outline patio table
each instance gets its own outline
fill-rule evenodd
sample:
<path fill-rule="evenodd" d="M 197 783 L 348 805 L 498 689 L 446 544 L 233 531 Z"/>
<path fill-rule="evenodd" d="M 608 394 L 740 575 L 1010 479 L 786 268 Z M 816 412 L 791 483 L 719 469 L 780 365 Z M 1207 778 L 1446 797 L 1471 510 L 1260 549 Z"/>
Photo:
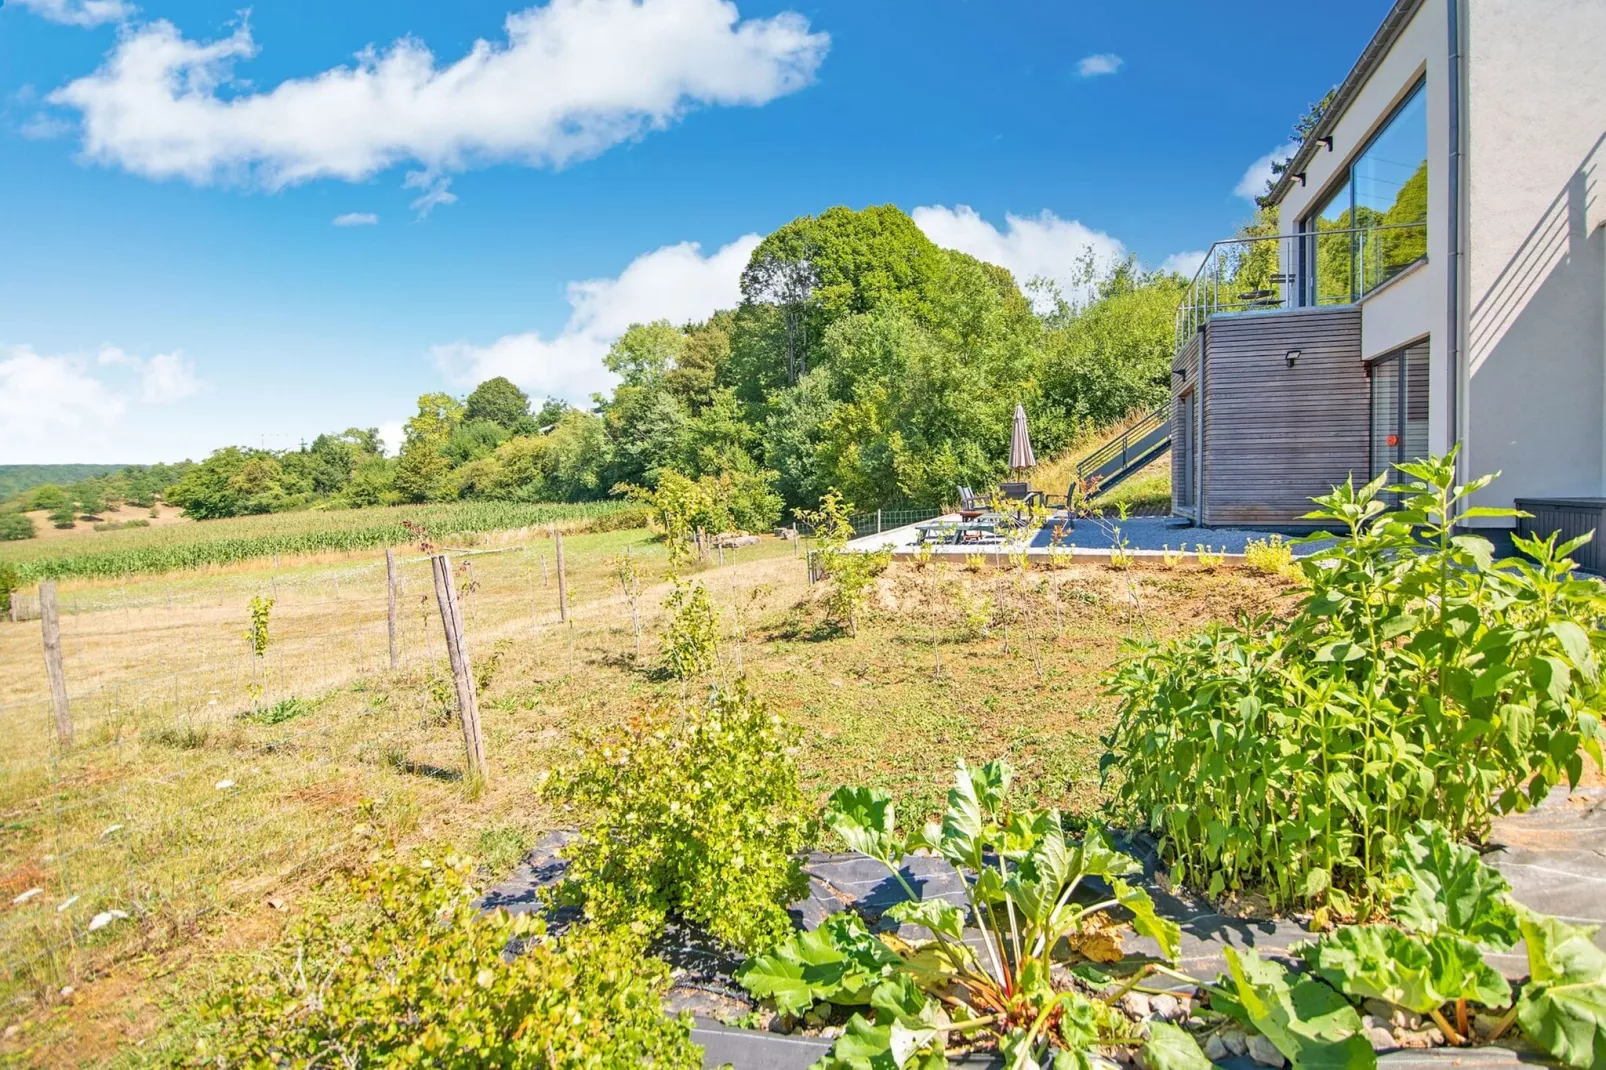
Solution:
<path fill-rule="evenodd" d="M 936 543 L 946 545 L 979 544 L 1003 541 L 1003 535 L 997 531 L 998 517 L 985 515 L 973 520 L 950 521 L 942 520 L 928 521 L 915 525 L 918 535 L 918 544 Z"/>

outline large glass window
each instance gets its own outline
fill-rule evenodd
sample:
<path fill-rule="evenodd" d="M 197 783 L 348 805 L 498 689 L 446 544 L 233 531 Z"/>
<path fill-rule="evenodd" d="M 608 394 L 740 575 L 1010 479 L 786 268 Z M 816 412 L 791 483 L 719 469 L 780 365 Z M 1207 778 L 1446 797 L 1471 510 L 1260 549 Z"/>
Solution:
<path fill-rule="evenodd" d="M 1420 82 L 1350 165 L 1340 186 L 1331 192 L 1301 224 L 1306 234 L 1306 304 L 1349 304 L 1426 256 L 1427 172 L 1426 98 L 1424 85 Z"/>

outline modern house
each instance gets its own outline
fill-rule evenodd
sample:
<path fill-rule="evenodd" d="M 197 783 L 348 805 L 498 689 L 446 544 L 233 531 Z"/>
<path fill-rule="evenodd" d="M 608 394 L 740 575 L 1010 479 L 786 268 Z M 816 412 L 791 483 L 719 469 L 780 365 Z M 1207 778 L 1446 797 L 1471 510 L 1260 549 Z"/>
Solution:
<path fill-rule="evenodd" d="M 1268 197 L 1280 220 L 1277 235 L 1220 242 L 1207 255 L 1179 311 L 1170 429 L 1174 511 L 1203 525 L 1295 525 L 1312 497 L 1352 474 L 1361 483 L 1395 462 L 1462 444 L 1462 474 L 1503 473 L 1482 501 L 1598 523 L 1606 485 L 1606 0 L 1398 0 Z M 1540 518 L 1545 532 L 1566 525 Z"/>

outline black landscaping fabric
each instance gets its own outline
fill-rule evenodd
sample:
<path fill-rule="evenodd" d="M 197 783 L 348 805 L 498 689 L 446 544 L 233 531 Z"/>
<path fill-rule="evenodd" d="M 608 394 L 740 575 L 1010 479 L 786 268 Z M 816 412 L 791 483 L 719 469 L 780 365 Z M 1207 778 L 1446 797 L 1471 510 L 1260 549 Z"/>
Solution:
<path fill-rule="evenodd" d="M 1497 819 L 1490 833 L 1486 860 L 1507 876 L 1517 900 L 1532 909 L 1573 923 L 1603 926 L 1595 941 L 1606 949 L 1606 788 L 1585 788 L 1571 794 L 1562 787 L 1530 811 Z M 730 976 L 742 959 L 687 925 L 671 925 L 653 949 L 673 967 L 675 983 L 666 1005 L 673 1012 L 689 1011 L 699 1017 L 693 1038 L 705 1047 L 707 1066 L 733 1065 L 739 1070 L 802 1070 L 828 1051 L 832 1040 L 820 1037 L 760 1033 L 721 1025 L 753 1007 Z M 1294 920 L 1245 918 L 1219 912 L 1203 901 L 1165 889 L 1152 847 L 1139 837 L 1120 844 L 1144 864 L 1144 881 L 1162 914 L 1177 920 L 1182 930 L 1181 971 L 1207 980 L 1226 970 L 1224 947 L 1249 948 L 1274 956 L 1310 935 Z M 905 938 L 929 937 L 923 928 L 897 925 L 883 914 L 906 894 L 881 864 L 859 855 L 814 851 L 805 862 L 811 893 L 790 909 L 796 923 L 811 931 L 833 913 L 852 908 L 877 932 L 898 929 Z M 540 890 L 561 880 L 566 867 L 559 854 L 574 833 L 560 831 L 546 834 L 508 879 L 487 892 L 482 905 L 516 913 L 542 910 Z M 1380 1055 L 1380 1064 L 1392 1070 L 1513 1067 L 1524 1064 L 1546 1065 L 1545 1059 L 1500 1047 L 1398 1051 Z M 963 907 L 966 898 L 957 876 L 942 859 L 923 854 L 906 858 L 902 876 L 925 897 L 938 897 Z M 1490 963 L 1514 980 L 1526 976 L 1526 958 L 1520 945 L 1510 954 L 1490 954 Z M 1124 946 L 1131 956 L 1158 955 L 1158 947 L 1145 938 L 1129 935 Z M 548 916 L 555 930 L 575 921 L 575 911 L 563 910 Z M 1256 1066 L 1243 1056 L 1219 1064 L 1235 1070 Z M 990 1065 L 979 1058 L 959 1065 Z M 1086 894 L 1101 895 L 1095 881 Z"/>

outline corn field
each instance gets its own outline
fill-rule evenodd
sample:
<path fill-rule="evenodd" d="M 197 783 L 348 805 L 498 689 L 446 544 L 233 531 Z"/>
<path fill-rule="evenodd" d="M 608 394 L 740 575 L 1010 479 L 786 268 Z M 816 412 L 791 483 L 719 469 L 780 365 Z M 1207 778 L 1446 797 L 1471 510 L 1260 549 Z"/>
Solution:
<path fill-rule="evenodd" d="M 7 544 L 0 552 L 0 564 L 13 564 L 23 585 L 47 579 L 96 579 L 227 565 L 273 556 L 353 551 L 403 543 L 415 538 L 405 524 L 420 526 L 435 540 L 494 531 L 559 524 L 594 530 L 628 525 L 639 510 L 620 502 L 536 503 L 477 501 L 347 510 L 304 511 L 99 533 L 90 536 Z"/>

